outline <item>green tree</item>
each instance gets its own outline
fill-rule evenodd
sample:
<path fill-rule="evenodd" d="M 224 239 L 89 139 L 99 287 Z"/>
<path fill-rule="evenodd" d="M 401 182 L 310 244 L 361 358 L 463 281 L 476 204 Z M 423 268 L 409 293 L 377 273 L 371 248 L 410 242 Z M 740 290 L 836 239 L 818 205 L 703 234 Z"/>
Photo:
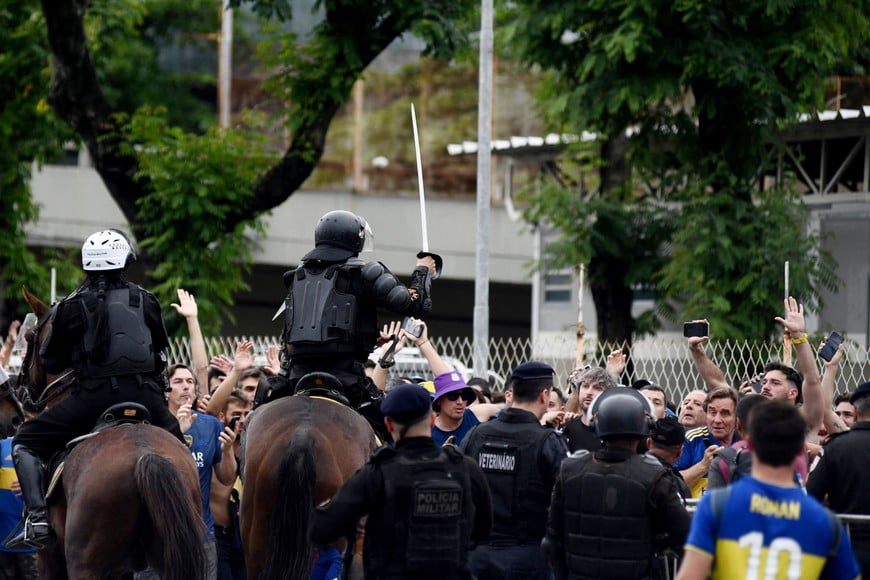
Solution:
<path fill-rule="evenodd" d="M 232 304 L 232 294 L 245 286 L 242 274 L 251 264 L 252 237 L 263 234 L 260 216 L 287 200 L 310 175 L 322 155 L 330 123 L 349 96 L 352 85 L 377 55 L 403 34 L 413 33 L 427 42 L 434 55 L 449 55 L 464 45 L 469 36 L 453 23 L 474 4 L 469 1 L 440 0 L 422 3 L 403 0 L 316 2 L 314 8 L 323 17 L 307 35 L 298 37 L 285 32 L 293 11 L 285 0 L 255 0 L 248 3 L 266 22 L 271 44 L 266 53 L 279 57 L 265 63 L 273 77 L 269 84 L 282 103 L 292 103 L 279 117 L 293 136 L 284 154 L 269 156 L 255 134 L 257 127 L 220 131 L 209 130 L 200 109 L 186 107 L 192 87 L 209 79 L 168 77 L 158 64 L 162 42 L 191 37 L 188 32 L 215 32 L 218 2 L 183 3 L 177 0 L 90 2 L 75 0 L 42 1 L 42 16 L 50 48 L 52 76 L 47 98 L 55 114 L 71 128 L 89 152 L 96 169 L 142 246 L 147 269 L 163 302 L 173 298 L 174 288 L 182 284 L 201 298 L 205 326 L 216 321 L 205 319 L 222 305 Z M 229 277 L 225 264 L 235 265 L 239 274 Z M 45 70 L 45 60 L 33 69 Z M 180 150 L 173 162 L 172 147 Z"/>
<path fill-rule="evenodd" d="M 39 209 L 30 197 L 29 184 L 34 163 L 41 163 L 61 153 L 63 138 L 69 135 L 63 131 L 46 102 L 48 71 L 48 49 L 43 22 L 37 2 L 26 1 L 5 3 L 0 11 L 0 128 L 0 232 L 0 262 L 3 266 L 0 278 L 0 320 L 10 320 L 24 315 L 21 290 L 23 286 L 47 299 L 49 295 L 49 272 L 51 267 L 59 267 L 58 286 L 69 287 L 77 275 L 62 252 L 49 250 L 38 256 L 29 251 L 25 243 L 25 226 L 38 218 Z M 8 307 L 17 304 L 21 307 Z"/>
<path fill-rule="evenodd" d="M 679 304 L 672 318 L 708 316 L 719 334 L 738 338 L 767 336 L 773 329 L 771 314 L 781 309 L 782 290 L 778 290 L 783 260 L 792 259 L 793 291 L 810 305 L 817 305 L 817 289 L 835 284 L 830 262 L 819 258 L 819 239 L 806 236 L 805 214 L 796 195 L 783 190 L 758 193 L 756 182 L 776 130 L 802 112 L 820 105 L 824 78 L 850 61 L 869 36 L 866 3 L 802 0 L 786 3 L 770 0 L 735 3 L 714 3 L 696 0 L 549 2 L 519 0 L 505 7 L 505 34 L 517 57 L 546 71 L 539 96 L 545 116 L 559 129 L 598 131 L 604 143 L 600 157 L 606 171 L 618 170 L 618 157 L 631 163 L 633 176 L 651 186 L 655 195 L 637 201 L 670 202 L 676 230 L 665 250 L 668 263 L 655 274 L 664 314 L 668 304 Z M 606 200 L 614 188 L 634 187 L 630 182 L 604 175 L 598 194 Z M 634 132 L 621 154 L 619 140 L 629 126 Z M 602 338 L 627 338 L 603 333 Z M 622 263 L 634 258 L 624 254 Z"/>

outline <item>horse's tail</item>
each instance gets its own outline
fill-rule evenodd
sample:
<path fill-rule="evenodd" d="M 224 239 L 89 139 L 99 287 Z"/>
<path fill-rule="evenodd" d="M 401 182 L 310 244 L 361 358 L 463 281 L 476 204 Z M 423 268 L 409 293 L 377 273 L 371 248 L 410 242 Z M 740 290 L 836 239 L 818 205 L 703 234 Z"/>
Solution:
<path fill-rule="evenodd" d="M 316 473 L 313 451 L 314 442 L 310 432 L 303 429 L 295 433 L 278 469 L 278 480 L 277 495 L 271 519 L 268 550 L 264 573 L 261 577 L 270 580 L 307 580 L 311 574 L 313 552 L 310 537 L 310 530 L 314 505 L 314 488 Z"/>
<path fill-rule="evenodd" d="M 203 520 L 196 508 L 176 467 L 167 458 L 155 453 L 149 453 L 139 457 L 134 470 L 135 481 L 152 523 L 152 534 L 159 534 L 162 547 L 162 579 L 167 580 L 197 580 L 206 578 L 207 565 L 204 544 L 206 540 Z"/>

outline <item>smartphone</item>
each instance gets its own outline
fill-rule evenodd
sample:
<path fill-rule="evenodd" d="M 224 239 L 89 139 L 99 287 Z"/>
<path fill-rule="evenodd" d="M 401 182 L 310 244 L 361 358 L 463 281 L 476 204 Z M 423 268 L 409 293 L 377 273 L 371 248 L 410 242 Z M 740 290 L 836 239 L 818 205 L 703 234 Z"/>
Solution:
<path fill-rule="evenodd" d="M 232 431 L 236 431 L 236 429 L 240 416 L 233 416 L 227 425 Z"/>
<path fill-rule="evenodd" d="M 760 377 L 750 383 L 750 386 L 755 393 L 760 393 L 763 387 L 763 377 Z"/>
<path fill-rule="evenodd" d="M 839 333 L 835 332 L 831 332 L 823 347 L 819 352 L 819 356 L 826 361 L 830 362 L 839 347 L 843 342 L 843 338 Z"/>
<path fill-rule="evenodd" d="M 415 338 L 419 338 L 421 336 L 423 329 L 422 325 L 414 324 L 413 319 L 409 317 L 405 317 L 402 326 L 402 330 Z"/>
<path fill-rule="evenodd" d="M 709 324 L 706 322 L 700 321 L 702 322 L 685 322 L 683 326 L 684 337 L 702 337 L 709 336 Z"/>

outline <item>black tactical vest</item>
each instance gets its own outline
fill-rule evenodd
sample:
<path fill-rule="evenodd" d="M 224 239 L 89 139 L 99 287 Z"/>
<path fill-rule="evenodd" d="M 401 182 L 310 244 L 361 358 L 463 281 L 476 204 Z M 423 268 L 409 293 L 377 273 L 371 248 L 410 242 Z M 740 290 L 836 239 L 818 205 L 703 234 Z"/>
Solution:
<path fill-rule="evenodd" d="M 564 546 L 568 568 L 574 578 L 602 579 L 645 578 L 649 576 L 651 559 L 654 551 L 651 494 L 653 486 L 666 472 L 656 459 L 642 455 L 633 455 L 623 462 L 606 463 L 593 459 L 593 454 L 583 450 L 562 463 L 562 479 L 564 502 L 564 537 L 560 539 Z"/>
<path fill-rule="evenodd" d="M 357 259 L 351 259 L 342 264 L 303 266 L 293 271 L 289 290 L 286 298 L 285 323 L 285 340 L 290 346 L 290 355 L 322 354 L 332 352 L 351 352 L 362 349 L 371 350 L 377 335 L 377 307 L 373 304 L 369 305 L 363 297 L 354 294 L 354 278 L 359 278 L 361 269 L 365 263 Z"/>
<path fill-rule="evenodd" d="M 155 372 L 155 357 L 151 333 L 145 321 L 144 303 L 141 290 L 134 285 L 106 290 L 105 298 L 108 318 L 109 347 L 108 353 L 104 360 L 94 361 L 89 354 L 97 343 L 96 328 L 96 318 L 97 300 L 95 291 L 86 291 L 77 298 L 82 306 L 86 327 L 76 370 L 80 377 L 99 378 L 136 374 L 147 374 Z"/>
<path fill-rule="evenodd" d="M 542 427 L 537 423 L 521 423 L 509 422 L 498 419 L 478 426 L 471 434 L 465 449 L 466 453 L 475 460 L 484 472 L 490 487 L 493 505 L 493 530 L 489 540 L 514 540 L 518 542 L 540 541 L 545 533 L 548 508 L 553 485 L 551 472 L 542 473 L 540 462 L 541 449 L 551 431 Z"/>
<path fill-rule="evenodd" d="M 461 576 L 466 559 L 474 512 L 470 480 L 460 452 L 452 448 L 444 448 L 437 458 L 419 459 L 389 452 L 381 464 L 385 493 L 384 509 L 376 515 L 370 514 L 369 524 L 374 526 L 365 539 L 366 577 L 393 577 L 400 578 L 429 577 L 434 573 L 439 577 Z M 376 455 L 372 461 L 379 462 Z"/>

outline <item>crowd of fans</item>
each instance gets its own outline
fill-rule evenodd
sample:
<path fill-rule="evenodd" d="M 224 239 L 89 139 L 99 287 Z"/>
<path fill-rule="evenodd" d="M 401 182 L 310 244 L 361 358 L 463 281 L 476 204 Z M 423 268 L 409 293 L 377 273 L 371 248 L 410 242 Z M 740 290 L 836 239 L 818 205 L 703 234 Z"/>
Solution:
<path fill-rule="evenodd" d="M 366 569 L 369 578 L 542 578 L 655 578 L 756 577 L 761 565 L 772 578 L 783 565 L 808 577 L 851 578 L 870 570 L 870 525 L 853 522 L 847 535 L 822 502 L 841 515 L 870 516 L 870 383 L 859 384 L 853 392 L 834 397 L 834 385 L 843 353 L 842 344 L 819 371 L 816 347 L 808 341 L 802 305 L 789 297 L 783 317 L 776 317 L 794 346 L 797 366 L 769 360 L 759 375 L 734 386 L 704 352 L 709 336 L 688 337 L 686 347 L 706 388 L 689 391 L 678 403 L 669 398 L 676 385 L 659 385 L 643 379 L 620 385 L 629 353 L 614 351 L 603 367 L 577 367 L 562 382 L 548 364 L 528 360 L 514 368 L 503 392 L 495 392 L 485 379 L 465 377 L 441 358 L 422 319 L 390 322 L 381 329 L 379 345 L 363 372 L 385 397 L 380 407 L 387 442 L 329 504 L 318 508 L 311 536 L 320 543 L 314 578 L 336 578 L 342 562 L 332 543 L 365 515 Z M 282 372 L 281 344 L 268 347 L 265 365 L 255 365 L 254 343 L 240 340 L 232 357 L 221 354 L 208 358 L 194 296 L 180 288 L 173 307 L 188 325 L 190 365 L 171 360 L 165 371 L 165 404 L 199 470 L 211 579 L 245 579 L 244 553 L 239 528 L 239 510 L 244 501 L 243 462 L 245 425 L 258 404 L 268 402 Z M 6 459 L 13 449 L 12 438 L 5 439 L 0 479 L 0 519 L 10 536 L 23 510 L 14 468 Z M 35 578 L 32 547 L 11 551 L 0 549 L 0 577 Z M 427 360 L 432 380 L 419 376 L 388 377 L 395 357 L 410 344 Z M 0 368 L 5 367 L 20 327 L 13 322 L 0 354 Z M 356 393 L 365 405 L 380 394 L 361 391 Z M 155 577 L 147 569 L 136 577 Z"/>

